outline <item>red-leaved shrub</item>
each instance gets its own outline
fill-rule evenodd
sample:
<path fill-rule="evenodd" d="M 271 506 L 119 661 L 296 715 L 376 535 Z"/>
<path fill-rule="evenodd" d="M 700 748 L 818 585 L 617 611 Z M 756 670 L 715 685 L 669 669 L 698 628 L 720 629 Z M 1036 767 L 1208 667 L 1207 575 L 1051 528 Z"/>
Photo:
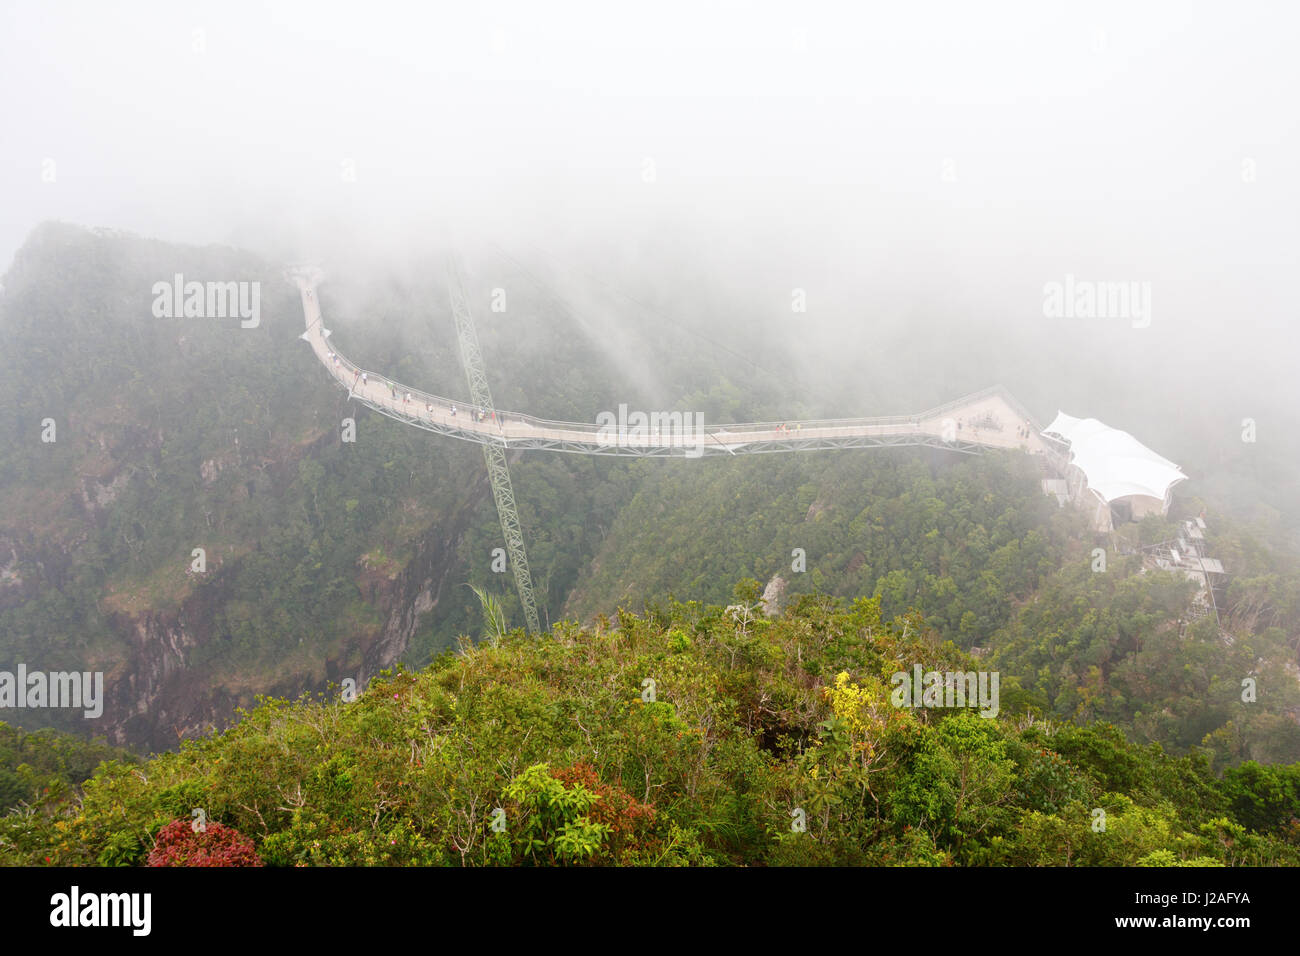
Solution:
<path fill-rule="evenodd" d="M 179 866 L 202 867 L 222 867 L 263 866 L 262 862 L 255 851 L 253 841 L 235 829 L 210 821 L 201 832 L 196 832 L 189 821 L 177 820 L 166 825 L 158 834 L 155 844 L 148 857 L 147 865 L 153 867 Z"/>

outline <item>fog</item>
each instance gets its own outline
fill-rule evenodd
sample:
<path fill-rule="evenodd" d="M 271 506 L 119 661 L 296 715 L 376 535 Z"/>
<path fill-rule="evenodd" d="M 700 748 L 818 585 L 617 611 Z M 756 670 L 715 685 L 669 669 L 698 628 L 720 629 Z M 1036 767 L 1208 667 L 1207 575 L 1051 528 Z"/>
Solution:
<path fill-rule="evenodd" d="M 5 264 L 38 222 L 59 219 L 185 242 L 239 244 L 279 261 L 315 260 L 350 271 L 415 270 L 451 242 L 465 250 L 473 270 L 504 268 L 504 253 L 545 271 L 590 336 L 601 336 L 634 376 L 654 379 L 618 319 L 635 306 L 610 289 L 660 306 L 721 341 L 743 320 L 787 347 L 782 368 L 844 414 L 890 412 L 853 371 L 869 356 L 926 374 L 926 355 L 951 331 L 980 329 L 988 347 L 965 370 L 932 369 L 936 401 L 1010 376 L 1040 411 L 1090 415 L 1122 409 L 1115 382 L 1132 385 L 1131 403 L 1195 393 L 1197 406 L 1295 428 L 1296 265 L 1300 258 L 1297 12 L 1287 4 L 739 4 L 329 4 L 143 3 L 128 5 L 8 2 L 0 13 L 0 181 L 4 185 L 0 258 Z M 1067 279 L 1151 283 L 1150 322 L 1044 316 L 1044 285 Z M 745 344 L 728 340 L 750 365 L 763 360 Z M 791 313 L 794 289 L 804 290 L 807 312 Z"/>

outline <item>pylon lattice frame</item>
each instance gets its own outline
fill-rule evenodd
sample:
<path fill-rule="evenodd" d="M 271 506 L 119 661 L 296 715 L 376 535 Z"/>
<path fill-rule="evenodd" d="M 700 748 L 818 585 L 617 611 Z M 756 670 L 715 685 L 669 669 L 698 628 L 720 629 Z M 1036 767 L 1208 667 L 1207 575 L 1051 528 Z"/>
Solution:
<path fill-rule="evenodd" d="M 505 454 L 505 445 L 487 441 L 483 446 L 485 460 L 509 559 L 529 633 L 539 633 L 540 626 L 523 536 Z M 449 291 L 463 366 L 467 379 L 473 405 L 484 414 L 496 415 L 483 363 L 471 310 L 457 261 L 453 256 L 449 261 Z"/>

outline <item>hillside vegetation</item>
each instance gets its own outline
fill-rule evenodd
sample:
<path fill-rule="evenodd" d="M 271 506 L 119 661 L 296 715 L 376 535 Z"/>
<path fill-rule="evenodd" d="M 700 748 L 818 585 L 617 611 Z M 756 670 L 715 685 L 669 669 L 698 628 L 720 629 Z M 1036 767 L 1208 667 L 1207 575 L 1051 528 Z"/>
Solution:
<path fill-rule="evenodd" d="M 200 819 L 250 839 L 260 861 L 268 865 L 385 864 L 472 865 L 522 864 L 733 865 L 830 864 L 933 865 L 1244 865 L 1300 863 L 1300 766 L 1264 767 L 1250 762 L 1218 779 L 1202 754 L 1173 758 L 1156 746 L 1136 747 L 1109 725 L 1067 726 L 1004 712 L 992 719 L 968 710 L 899 708 L 890 701 L 891 675 L 919 663 L 927 670 L 968 670 L 978 666 L 911 616 L 884 621 L 874 599 L 839 608 L 826 598 L 806 597 L 778 621 L 752 616 L 757 582 L 741 582 L 731 609 L 685 604 L 586 630 L 564 624 L 539 641 L 514 632 L 447 655 L 422 672 L 386 674 L 354 701 L 264 701 L 230 731 L 141 764 L 107 763 L 85 786 L 83 798 L 49 797 L 2 821 L 5 863 L 142 864 L 167 824 Z"/>

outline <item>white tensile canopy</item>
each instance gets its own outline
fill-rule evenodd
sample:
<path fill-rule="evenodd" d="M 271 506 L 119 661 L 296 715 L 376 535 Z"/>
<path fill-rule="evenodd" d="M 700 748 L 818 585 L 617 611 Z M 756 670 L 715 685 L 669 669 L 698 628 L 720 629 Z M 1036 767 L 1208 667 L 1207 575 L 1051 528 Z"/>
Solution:
<path fill-rule="evenodd" d="M 1070 462 L 1084 472 L 1089 487 L 1107 502 L 1124 497 L 1138 495 L 1164 500 L 1170 488 L 1187 477 L 1177 466 L 1140 443 L 1131 435 L 1092 418 L 1078 419 L 1059 411 L 1056 417 L 1043 433 L 1056 436 L 1070 445 Z"/>

